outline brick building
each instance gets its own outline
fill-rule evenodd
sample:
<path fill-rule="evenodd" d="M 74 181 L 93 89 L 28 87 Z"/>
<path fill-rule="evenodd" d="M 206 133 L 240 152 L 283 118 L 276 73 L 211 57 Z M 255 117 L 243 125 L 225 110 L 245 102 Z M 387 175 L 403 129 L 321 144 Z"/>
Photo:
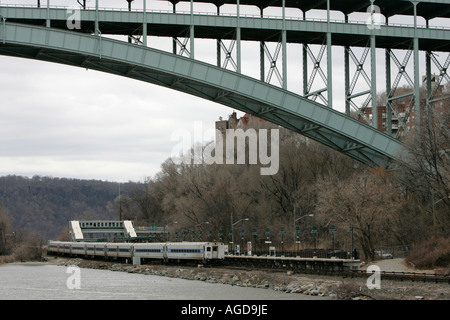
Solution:
<path fill-rule="evenodd" d="M 393 100 L 393 110 L 391 110 L 391 117 L 390 117 L 392 133 L 393 136 L 399 136 L 402 132 L 408 132 L 415 128 L 416 122 L 416 114 L 414 108 L 414 103 L 413 99 Z M 442 85 L 438 85 L 434 75 L 434 81 L 431 81 L 431 89 L 434 94 L 434 101 L 432 104 L 434 115 L 434 117 L 441 118 L 445 113 L 449 111 L 450 105 L 450 97 L 447 92 L 444 92 L 444 88 Z M 386 105 L 381 105 L 377 107 L 377 128 L 381 131 L 388 132 L 388 123 L 389 119 Z M 372 121 L 372 107 L 368 107 L 361 110 L 362 114 L 357 117 L 361 121 L 367 123 Z M 425 88 L 423 88 L 420 101 L 421 109 L 421 119 L 426 119 L 426 111 L 428 110 L 425 91 L 426 92 Z M 425 84 L 425 79 L 422 80 Z"/>

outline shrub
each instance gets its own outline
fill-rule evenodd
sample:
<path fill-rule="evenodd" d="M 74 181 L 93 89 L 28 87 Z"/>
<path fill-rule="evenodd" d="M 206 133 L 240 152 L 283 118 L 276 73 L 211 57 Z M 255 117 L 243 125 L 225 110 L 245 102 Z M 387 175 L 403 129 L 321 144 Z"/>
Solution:
<path fill-rule="evenodd" d="M 39 260 L 41 256 L 41 252 L 39 248 L 35 246 L 30 246 L 30 244 L 26 243 L 16 248 L 14 252 L 14 257 L 15 255 L 16 260 L 24 262 L 27 261 L 32 261 Z"/>
<path fill-rule="evenodd" d="M 406 259 L 407 262 L 413 264 L 415 267 L 420 268 L 449 267 L 450 263 L 450 239 L 446 238 L 433 238 L 421 244 L 416 246 L 409 254 Z"/>

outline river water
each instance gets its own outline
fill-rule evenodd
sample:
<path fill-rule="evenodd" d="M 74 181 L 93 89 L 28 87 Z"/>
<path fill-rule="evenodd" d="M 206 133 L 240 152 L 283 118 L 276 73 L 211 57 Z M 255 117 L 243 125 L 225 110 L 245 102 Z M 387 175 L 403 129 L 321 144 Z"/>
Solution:
<path fill-rule="evenodd" d="M 75 270 L 71 270 L 63 266 L 27 263 L 28 264 L 10 264 L 0 265 L 0 300 L 119 300 L 267 300 L 308 300 L 321 298 L 297 294 L 292 294 L 266 289 L 240 287 L 221 284 L 215 284 L 197 281 L 151 275 L 147 275 L 83 268 Z"/>

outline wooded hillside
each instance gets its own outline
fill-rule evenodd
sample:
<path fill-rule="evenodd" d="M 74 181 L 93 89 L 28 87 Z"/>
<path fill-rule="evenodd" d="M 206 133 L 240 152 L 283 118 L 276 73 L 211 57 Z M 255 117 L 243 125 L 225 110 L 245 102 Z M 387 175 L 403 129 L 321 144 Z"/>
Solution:
<path fill-rule="evenodd" d="M 119 195 L 119 183 L 94 180 L 84 180 L 35 176 L 31 178 L 11 175 L 0 177 L 0 208 L 8 213 L 12 229 L 23 228 L 38 232 L 45 239 L 55 239 L 64 227 L 68 227 L 68 221 L 76 219 L 114 219 L 114 212 L 108 210 L 107 205 Z M 120 186 L 122 192 L 126 192 L 139 185 L 135 183 L 127 183 Z"/>

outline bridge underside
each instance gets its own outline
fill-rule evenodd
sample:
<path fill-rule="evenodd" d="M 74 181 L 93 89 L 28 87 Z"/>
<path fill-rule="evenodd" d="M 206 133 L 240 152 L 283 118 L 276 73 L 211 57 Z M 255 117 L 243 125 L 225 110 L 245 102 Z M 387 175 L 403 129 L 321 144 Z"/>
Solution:
<path fill-rule="evenodd" d="M 169 37 L 189 37 L 191 22 L 189 14 L 163 13 L 147 12 L 146 24 L 146 36 Z M 59 8 L 52 8 L 48 11 L 44 8 L 20 8 L 2 7 L 8 22 L 42 26 L 46 26 L 46 18 L 51 15 L 51 28 L 67 30 L 67 17 L 66 10 Z M 122 11 L 104 10 L 99 13 L 101 18 L 98 22 L 98 29 L 104 35 L 120 35 L 140 37 L 143 33 L 142 13 L 138 11 L 130 12 L 124 19 Z M 197 15 L 193 18 L 195 22 L 195 38 L 210 39 L 232 40 L 236 38 L 236 26 L 235 19 L 225 16 L 206 15 L 206 16 Z M 305 21 L 292 19 L 285 22 L 286 32 L 286 42 L 291 43 L 315 45 L 323 45 L 328 26 L 326 21 Z M 280 23 L 275 19 L 268 19 L 264 21 L 256 17 L 240 17 L 240 39 L 244 41 L 271 42 L 280 42 Z M 363 24 L 349 24 L 350 28 L 342 23 L 332 22 L 331 26 L 332 30 L 333 46 L 346 46 L 365 47 L 372 31 Z M 395 49 L 410 49 L 413 31 L 404 32 L 404 26 L 386 25 L 384 32 L 378 32 L 376 40 L 376 48 Z M 447 38 L 441 35 L 442 30 L 435 29 L 433 30 L 420 30 L 420 36 L 418 42 L 420 49 L 426 51 L 450 51 L 450 44 Z M 95 10 L 82 10 L 80 29 L 72 30 L 84 33 L 95 33 L 96 15 Z"/>
<path fill-rule="evenodd" d="M 374 5 L 378 6 L 387 17 L 397 14 L 408 15 L 414 15 L 414 5 L 409 1 L 374 0 Z M 447 3 L 443 0 L 437 0 L 428 2 L 420 2 L 418 8 L 418 15 L 422 16 L 428 19 L 436 17 L 450 17 L 450 10 Z M 372 4 L 370 0 L 334 0 L 329 3 L 331 10 L 339 11 L 345 14 L 356 12 L 366 12 L 368 7 Z M 289 8 L 297 8 L 303 11 L 308 11 L 314 9 L 323 10 L 327 10 L 327 1 L 285 0 L 285 6 Z M 270 6 L 282 7 L 283 0 L 239 0 L 240 5 L 251 5 L 256 6 L 262 9 L 266 8 Z M 193 0 L 193 2 L 207 2 L 212 3 L 217 6 L 221 6 L 225 4 L 237 4 L 238 0 Z M 167 0 L 174 4 L 188 0 Z"/>
<path fill-rule="evenodd" d="M 33 59 L 63 64 L 96 70 L 127 77 L 173 89 L 206 99 L 251 114 L 292 130 L 341 152 L 368 165 L 389 167 L 394 159 L 398 158 L 402 148 L 401 142 L 363 123 L 330 108 L 285 90 L 240 74 L 191 59 L 146 47 L 133 45 L 125 42 L 62 30 L 10 23 L 6 22 L 3 27 L 4 42 L 0 42 L 0 54 L 9 56 Z"/>
<path fill-rule="evenodd" d="M 147 32 L 147 36 L 168 37 L 184 37 L 189 36 L 187 31 L 189 27 L 187 24 L 173 25 L 175 24 L 148 23 Z M 100 22 L 99 27 L 103 34 L 114 35 L 132 35 L 137 37 L 142 35 L 142 24 L 136 23 Z M 246 41 L 269 42 L 278 42 L 280 39 L 280 30 L 242 28 L 241 35 L 241 40 Z M 196 37 L 204 39 L 213 39 L 231 40 L 235 39 L 235 28 L 226 26 L 213 28 L 207 27 L 197 26 L 195 30 Z M 314 32 L 302 30 L 295 31 L 289 30 L 286 40 L 289 43 L 320 45 L 324 44 L 324 37 L 322 32 Z M 361 34 L 335 33 L 333 36 L 333 45 L 345 47 L 346 46 L 365 47 L 368 41 L 366 34 Z M 377 36 L 377 47 L 382 48 L 409 49 L 411 46 L 411 38 L 407 36 L 398 36 L 394 37 L 390 36 Z M 421 50 L 432 50 L 450 51 L 450 44 L 448 40 L 425 39 L 420 39 L 419 44 Z M 11 22 L 23 23 L 41 26 L 45 25 L 45 20 L 39 19 L 15 19 L 11 18 L 7 20 Z M 82 28 L 76 31 L 84 33 L 94 33 L 95 27 L 95 22 L 87 21 L 82 24 Z M 67 30 L 66 21 L 62 21 L 52 20 L 52 27 Z"/>

